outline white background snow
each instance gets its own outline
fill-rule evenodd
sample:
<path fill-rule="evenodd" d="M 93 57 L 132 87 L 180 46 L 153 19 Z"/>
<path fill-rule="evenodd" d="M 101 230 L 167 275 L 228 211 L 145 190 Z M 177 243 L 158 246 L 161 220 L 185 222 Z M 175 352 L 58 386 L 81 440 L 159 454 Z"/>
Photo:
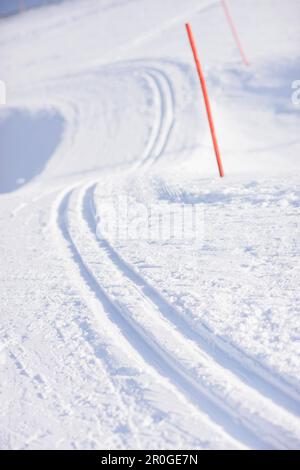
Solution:
<path fill-rule="evenodd" d="M 300 224 L 299 220 L 300 198 L 300 109 L 293 97 L 293 82 L 300 79 L 300 0 L 227 0 L 250 64 L 247 68 L 242 62 L 219 0 L 69 0 L 0 18 L 0 76 L 7 88 L 7 105 L 0 107 L 0 251 L 1 271 L 0 308 L 0 448 L 5 449 L 225 449 L 300 449 Z M 129 215 L 115 220 L 121 231 L 130 220 L 141 220 L 141 208 L 160 207 L 163 213 L 179 214 L 192 204 L 201 216 L 203 233 L 199 239 L 153 236 L 119 237 L 109 230 L 100 238 L 98 229 L 112 225 L 112 215 L 107 208 L 112 203 L 129 202 Z M 184 24 L 191 21 L 207 81 L 226 177 L 219 179 L 200 89 Z M 160 222 L 147 211 L 145 224 L 155 230 Z M 7 12 L 8 1 L 2 0 L 0 14 Z"/>

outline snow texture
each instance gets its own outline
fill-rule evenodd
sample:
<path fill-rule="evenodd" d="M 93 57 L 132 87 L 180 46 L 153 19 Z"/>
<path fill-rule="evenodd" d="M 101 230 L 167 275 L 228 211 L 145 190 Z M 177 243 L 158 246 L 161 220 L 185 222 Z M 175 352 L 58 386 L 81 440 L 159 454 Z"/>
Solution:
<path fill-rule="evenodd" d="M 0 250 L 1 268 L 0 310 L 0 449 L 300 449 L 300 250 L 299 107 L 293 98 L 292 82 L 299 80 L 300 8 L 299 0 L 227 0 L 250 64 L 247 68 L 242 62 L 219 0 L 84 0 L 53 2 L 28 1 L 26 10 L 16 15 L 17 5 L 0 0 L 0 32 L 1 78 L 7 86 L 7 105 L 0 107 Z M 219 179 L 198 79 L 183 24 L 191 21 L 207 81 L 226 177 Z"/>

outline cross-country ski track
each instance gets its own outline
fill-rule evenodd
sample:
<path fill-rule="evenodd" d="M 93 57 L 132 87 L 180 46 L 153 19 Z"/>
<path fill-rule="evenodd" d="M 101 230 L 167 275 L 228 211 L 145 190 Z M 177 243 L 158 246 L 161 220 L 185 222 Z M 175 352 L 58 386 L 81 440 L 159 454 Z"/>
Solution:
<path fill-rule="evenodd" d="M 300 115 L 286 99 L 286 88 L 296 75 L 298 0 L 291 0 L 288 12 L 280 1 L 231 1 L 231 8 L 251 65 L 243 67 L 219 1 L 167 0 L 163 6 L 157 1 L 78 0 L 30 9 L 20 14 L 1 19 L 0 50 L 3 60 L 5 81 L 9 86 L 8 104 L 0 110 L 0 150 L 3 158 L 0 182 L 1 258 L 3 262 L 1 294 L 0 363 L 1 403 L 0 448 L 17 449 L 152 449 L 300 449 L 300 442 L 299 257 L 299 230 L 300 184 L 298 174 L 300 145 L 297 137 Z M 190 20 L 200 48 L 227 177 L 219 180 L 199 84 L 184 26 Z M 170 212 L 174 220 L 191 206 L 203 215 L 203 239 L 146 238 L 140 220 L 161 236 L 159 222 Z M 265 42 L 260 44 L 261 24 L 254 30 L 253 15 L 258 12 L 262 20 L 274 15 Z M 130 239 L 131 222 L 141 235 Z M 112 209 L 119 203 L 120 218 L 115 221 Z M 162 212 L 155 219 L 150 217 L 157 206 Z M 129 26 L 120 19 L 132 18 Z M 126 200 L 128 214 L 121 207 Z M 290 37 L 284 32 L 288 23 Z M 112 233 L 106 227 L 120 230 Z"/>

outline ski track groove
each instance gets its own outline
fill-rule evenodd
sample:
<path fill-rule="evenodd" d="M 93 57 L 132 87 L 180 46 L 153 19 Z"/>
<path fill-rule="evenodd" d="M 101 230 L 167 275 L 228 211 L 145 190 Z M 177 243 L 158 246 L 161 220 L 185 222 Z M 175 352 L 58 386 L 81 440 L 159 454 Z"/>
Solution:
<path fill-rule="evenodd" d="M 64 197 L 58 210 L 58 224 L 59 228 L 75 256 L 73 258 L 79 268 L 85 283 L 88 285 L 110 316 L 112 320 L 116 324 L 144 362 L 148 364 L 155 372 L 164 377 L 177 389 L 179 394 L 193 403 L 196 409 L 208 415 L 211 421 L 225 430 L 228 435 L 246 447 L 265 449 L 274 447 L 270 442 L 266 442 L 250 430 L 246 428 L 238 416 L 232 416 L 223 409 L 222 404 L 218 405 L 205 394 L 191 376 L 179 366 L 175 362 L 168 352 L 164 351 L 159 344 L 153 341 L 127 313 L 118 302 L 111 298 L 112 297 L 98 281 L 89 262 L 85 262 L 82 251 L 74 240 L 69 228 L 67 219 L 70 212 L 69 202 L 73 192 L 71 189 Z M 111 285 L 114 287 L 118 286 L 118 281 L 111 280 Z"/>
<path fill-rule="evenodd" d="M 220 363 L 231 362 L 231 366 L 245 381 L 255 383 L 263 394 L 272 398 L 277 403 L 287 409 L 300 416 L 300 410 L 299 391 L 294 388 L 294 386 L 281 378 L 274 378 L 274 374 L 261 364 L 259 364 L 252 358 L 243 351 L 225 341 L 221 337 L 216 337 L 212 331 L 204 324 L 198 325 L 198 330 L 195 332 L 191 323 L 187 320 L 170 304 L 139 274 L 129 266 L 129 264 L 120 259 L 123 263 L 140 281 L 144 282 L 146 288 L 152 291 L 153 297 L 159 299 L 159 303 L 164 306 L 165 312 L 170 311 L 173 313 L 168 315 L 170 321 L 174 321 L 174 312 L 177 325 L 184 331 L 188 333 L 187 336 L 195 339 L 196 337 L 207 350 L 209 350 L 211 355 L 217 356 Z M 176 101 L 175 92 L 170 79 L 165 71 L 157 66 L 151 66 L 145 65 L 145 74 L 153 85 L 153 95 L 159 95 L 159 118 L 157 119 L 158 125 L 155 132 L 151 137 L 151 143 L 150 148 L 147 144 L 147 150 L 142 157 L 140 162 L 132 168 L 134 172 L 139 168 L 147 170 L 148 166 L 156 164 L 163 154 L 167 146 L 175 124 L 175 109 Z M 170 188 L 166 188 L 167 192 L 172 196 L 172 192 Z M 137 69 L 143 68 L 143 62 Z M 226 357 L 225 362 L 221 357 L 225 355 Z"/>
<path fill-rule="evenodd" d="M 212 422 L 222 427 L 228 435 L 250 448 L 288 448 L 299 442 L 297 433 L 287 431 L 287 436 L 281 436 L 280 432 L 285 430 L 257 414 L 252 414 L 245 408 L 240 416 L 226 400 L 227 396 L 214 391 L 211 387 L 205 387 L 205 376 L 199 383 L 187 366 L 178 361 L 166 346 L 160 343 L 152 332 L 147 331 L 131 313 L 138 306 L 133 302 L 126 302 L 110 291 L 119 288 L 119 277 L 124 278 L 124 283 L 136 291 L 136 295 L 140 298 L 139 306 L 146 302 L 154 318 L 157 310 L 166 321 L 186 342 L 187 351 L 190 343 L 194 343 L 208 355 L 219 367 L 226 369 L 240 381 L 255 392 L 262 395 L 264 399 L 271 400 L 287 410 L 299 411 L 299 403 L 284 390 L 254 371 L 233 355 L 231 351 L 202 324 L 201 331 L 195 332 L 189 322 L 153 287 L 131 266 L 125 261 L 107 240 L 98 240 L 96 234 L 95 208 L 91 206 L 96 185 L 90 183 L 79 191 L 83 196 L 77 197 L 77 204 L 81 205 L 81 216 L 72 209 L 70 202 L 77 194 L 78 189 L 72 189 L 64 193 L 57 211 L 57 224 L 73 255 L 73 260 L 78 266 L 83 280 L 93 292 L 132 347 L 144 362 L 158 374 L 167 378 L 185 399 L 191 400 L 196 409 L 207 414 Z M 158 110 L 143 154 L 139 162 L 133 166 L 133 170 L 146 169 L 157 162 L 164 153 L 169 141 L 175 122 L 175 94 L 170 80 L 163 70 L 153 67 L 141 67 L 142 71 L 141 76 L 148 82 Z M 77 221 L 81 227 L 86 226 L 83 239 L 87 245 L 94 246 L 103 253 L 102 258 L 108 258 L 114 270 L 118 272 L 116 279 L 110 277 L 111 268 L 107 262 L 101 263 L 102 270 L 108 277 L 110 284 L 103 283 L 95 271 L 93 264 L 86 255 L 84 245 L 81 245 L 68 219 L 77 213 Z M 256 419 L 262 421 L 257 427 Z"/>
<path fill-rule="evenodd" d="M 216 338 L 214 334 L 203 324 L 195 330 L 188 320 L 170 303 L 161 295 L 155 287 L 151 284 L 133 267 L 122 257 L 108 240 L 106 240 L 106 245 L 112 260 L 124 274 L 142 290 L 162 312 L 167 319 L 190 340 L 200 344 L 203 349 L 221 365 L 233 371 L 243 381 L 259 391 L 262 394 L 270 398 L 280 406 L 300 416 L 300 405 L 299 398 L 296 391 L 289 389 L 288 385 L 282 384 L 274 379 L 269 381 L 270 372 L 264 369 L 260 371 L 251 366 L 251 362 L 247 368 L 245 361 L 250 362 L 251 358 L 239 351 L 235 352 L 234 347 L 226 343 L 220 338 Z M 93 202 L 93 207 L 92 214 L 94 217 L 97 212 Z M 97 185 L 93 185 L 94 191 Z M 234 352 L 229 352 L 231 348 Z"/>
<path fill-rule="evenodd" d="M 154 374 L 167 380 L 168 388 L 175 391 L 179 398 L 192 407 L 193 412 L 207 414 L 211 427 L 216 425 L 224 431 L 224 424 L 220 417 L 220 413 L 215 413 L 211 408 L 210 403 L 206 404 L 206 399 L 203 401 L 197 390 L 191 397 L 191 393 L 184 393 L 185 387 L 185 379 L 179 375 L 176 380 L 172 379 L 173 370 L 167 361 L 163 360 L 156 348 L 152 348 L 139 332 L 136 327 L 115 303 L 111 300 L 109 296 L 97 281 L 91 270 L 84 261 L 79 249 L 71 236 L 68 225 L 69 202 L 75 188 L 63 192 L 56 209 L 55 224 L 61 235 L 67 244 L 68 250 L 71 254 L 65 254 L 66 258 L 77 266 L 79 270 L 81 279 L 87 289 L 93 294 L 103 307 L 107 313 L 109 320 L 118 330 L 122 336 L 121 343 L 127 342 L 139 357 L 142 364 L 147 365 Z M 266 448 L 255 436 L 247 434 L 241 440 L 241 434 L 237 428 L 236 432 L 225 433 L 230 436 L 243 448 Z M 87 299 L 87 304 L 90 304 L 89 299 Z M 192 404 L 190 400 L 192 398 Z"/>
<path fill-rule="evenodd" d="M 107 240 L 95 240 L 100 249 L 106 250 L 107 255 L 118 271 L 133 284 L 140 295 L 146 297 L 149 301 L 162 315 L 172 325 L 180 332 L 186 342 L 192 341 L 206 353 L 216 363 L 242 381 L 243 384 L 247 383 L 243 378 L 242 374 L 235 371 L 236 367 L 230 362 L 225 365 L 213 352 L 211 348 L 208 349 L 205 343 L 203 348 L 203 340 L 199 342 L 199 338 L 184 321 L 174 322 L 174 317 L 177 318 L 177 313 L 156 291 L 146 284 L 144 280 L 137 275 L 122 259 L 111 246 Z M 96 226 L 95 218 L 91 223 L 94 211 L 93 207 L 88 208 L 89 202 L 92 202 L 92 196 L 95 185 L 91 185 L 86 191 L 83 199 L 83 217 L 89 210 L 90 216 L 85 215 L 85 221 L 94 237 L 95 236 Z M 298 443 L 299 436 L 291 435 L 285 440 L 282 441 L 275 433 L 275 436 L 270 438 L 269 444 L 277 443 L 275 445 L 289 448 L 289 441 L 294 439 Z M 250 421 L 245 423 L 248 429 L 255 429 L 255 419 L 254 422 L 254 427 L 250 417 Z M 214 398 L 219 406 L 224 407 L 222 402 L 217 393 Z M 260 391 L 250 385 L 250 392 L 252 388 L 256 394 L 260 394 Z M 262 421 L 268 426 L 268 419 L 263 418 Z M 272 434 L 273 422 L 269 427 Z M 285 416 L 287 424 L 290 415 Z M 297 428 L 298 423 L 294 424 L 294 429 Z M 225 406 L 225 411 L 228 412 L 228 406 Z M 229 412 L 233 412 L 232 411 L 229 404 Z M 187 327 L 189 334 L 185 333 Z M 213 391 L 208 390 L 208 395 Z M 268 408 L 268 397 L 266 401 Z M 253 400 L 252 406 L 256 402 Z M 278 429 L 279 433 L 282 429 Z"/>
<path fill-rule="evenodd" d="M 141 168 L 145 168 L 154 164 L 159 160 L 167 146 L 173 129 L 175 124 L 175 118 L 174 114 L 175 104 L 175 96 L 171 82 L 165 73 L 161 70 L 155 67 L 146 67 L 144 74 L 152 90 L 153 95 L 156 99 L 159 105 L 159 115 L 156 121 L 155 129 L 151 134 L 146 150 L 139 161 L 135 166 L 134 169 Z"/>
<path fill-rule="evenodd" d="M 140 358 L 139 364 L 146 365 L 157 375 L 170 381 L 170 389 L 176 389 L 185 401 L 190 401 L 196 412 L 206 412 L 213 426 L 217 425 L 238 442 L 251 448 L 294 448 L 294 442 L 299 446 L 299 441 L 289 442 L 290 435 L 282 435 L 282 440 L 277 436 L 278 428 L 273 433 L 272 426 L 262 429 L 262 423 L 255 427 L 255 422 L 247 421 L 244 415 L 231 409 L 225 394 L 223 399 L 209 387 L 205 388 L 205 377 L 200 385 L 197 381 L 197 376 L 193 377 L 191 368 L 184 367 L 168 349 L 168 345 L 163 344 L 144 327 L 130 311 L 146 303 L 150 307 L 153 318 L 159 312 L 168 325 L 181 336 L 186 345 L 182 352 L 188 358 L 189 346 L 192 342 L 220 367 L 237 377 L 237 379 L 258 394 L 274 403 L 274 415 L 277 408 L 300 415 L 300 405 L 299 392 L 283 378 L 275 376 L 263 364 L 259 364 L 242 350 L 217 336 L 204 324 L 197 325 L 197 330 L 193 329 L 193 323 L 174 306 L 141 274 L 123 256 L 109 239 L 98 239 L 97 233 L 98 214 L 94 199 L 97 183 L 88 182 L 60 192 L 53 207 L 52 222 L 65 243 L 60 247 L 67 261 L 77 267 L 85 298 L 94 296 L 107 313 L 109 320 L 118 330 L 124 344 L 128 343 Z M 158 163 L 168 146 L 175 124 L 175 110 L 176 106 L 175 91 L 171 81 L 166 72 L 155 67 L 144 65 L 136 69 L 149 85 L 155 101 L 154 122 L 140 160 L 132 166 L 132 170 L 145 170 Z M 184 19 L 186 13 L 168 21 L 162 28 L 155 28 L 120 48 L 121 52 L 147 42 Z M 136 294 L 129 305 L 113 291 L 123 287 L 120 280 L 124 280 L 125 289 L 129 285 Z M 15 365 L 28 379 L 35 379 L 18 358 L 11 353 Z M 207 10 L 218 6 L 218 1 L 213 1 L 204 7 L 191 10 L 189 14 Z M 23 203 L 12 212 L 12 217 L 16 217 L 28 203 Z M 116 394 L 121 408 L 125 409 L 125 404 L 117 386 Z M 106 370 L 112 388 L 117 385 Z M 93 352 L 94 347 L 89 340 L 84 339 Z M 166 185 L 165 190 L 172 195 L 172 190 Z M 102 277 L 97 275 L 97 267 L 102 271 Z M 141 299 L 138 305 L 133 301 L 137 298 Z M 259 419 L 254 408 L 253 417 Z M 135 434 L 138 440 L 138 429 L 134 428 Z M 107 283 L 100 282 L 106 275 Z M 52 387 L 49 383 L 45 383 L 45 388 Z M 97 263 L 97 259 L 102 259 L 102 263 Z M 109 276 L 115 272 L 117 277 Z"/>

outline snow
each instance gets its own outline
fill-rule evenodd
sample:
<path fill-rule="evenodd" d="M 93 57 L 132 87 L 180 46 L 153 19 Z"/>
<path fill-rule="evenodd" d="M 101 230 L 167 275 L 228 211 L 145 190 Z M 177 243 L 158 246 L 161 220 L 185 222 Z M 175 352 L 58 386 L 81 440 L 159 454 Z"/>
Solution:
<path fill-rule="evenodd" d="M 76 0 L 59 2 L 0 19 L 1 77 L 7 88 L 7 105 L 0 108 L 0 215 L 1 279 L 0 302 L 0 449 L 300 449 L 300 263 L 299 108 L 292 102 L 293 82 L 299 79 L 299 0 L 228 0 L 250 67 L 244 67 L 219 1 L 180 0 Z M 184 26 L 185 21 L 191 21 L 207 79 L 226 176 L 219 179 L 197 77 Z"/>
<path fill-rule="evenodd" d="M 18 109 L 12 109 L 5 113 L 3 111 L 0 127 L 1 151 L 1 166 L 0 187 L 2 193 L 6 193 L 16 190 L 20 184 L 27 183 L 43 170 L 47 162 L 51 157 L 62 137 L 64 123 L 61 115 L 57 114 L 53 111 L 40 111 L 33 113 L 26 110 Z M 30 160 L 24 159 L 24 153 L 30 155 Z"/>

